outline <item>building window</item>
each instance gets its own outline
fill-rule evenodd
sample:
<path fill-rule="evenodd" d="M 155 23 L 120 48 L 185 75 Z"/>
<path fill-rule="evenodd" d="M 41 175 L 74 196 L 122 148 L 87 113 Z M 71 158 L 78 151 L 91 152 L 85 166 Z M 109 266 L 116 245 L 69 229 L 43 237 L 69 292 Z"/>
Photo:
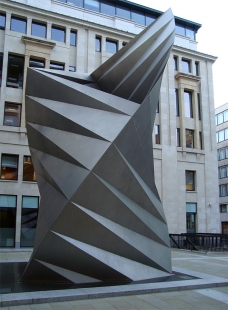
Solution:
<path fill-rule="evenodd" d="M 228 121 L 228 110 L 226 110 L 216 115 L 215 116 L 216 125 L 222 124 L 224 122 Z"/>
<path fill-rule="evenodd" d="M 76 5 L 74 6 L 83 7 L 83 0 L 59 0 L 62 2 L 66 3 L 66 2 Z"/>
<path fill-rule="evenodd" d="M 20 243 L 21 247 L 33 247 L 34 245 L 37 222 L 38 214 L 39 197 L 23 196 L 22 199 L 21 221 L 21 241 Z"/>
<path fill-rule="evenodd" d="M 178 24 L 176 24 L 176 34 L 177 34 L 189 37 L 191 40 L 195 40 L 195 30 L 193 28 Z"/>
<path fill-rule="evenodd" d="M 45 68 L 45 64 L 44 60 L 41 60 L 30 58 L 29 67 L 39 68 L 43 69 L 41 68 Z"/>
<path fill-rule="evenodd" d="M 182 71 L 184 72 L 191 73 L 190 61 L 188 60 L 182 59 Z"/>
<path fill-rule="evenodd" d="M 36 181 L 36 177 L 33 164 L 32 161 L 31 156 L 24 156 L 23 169 L 23 181 Z"/>
<path fill-rule="evenodd" d="M 155 144 L 160 144 L 160 126 L 159 125 L 155 125 L 154 129 L 155 133 Z"/>
<path fill-rule="evenodd" d="M 177 56 L 174 56 L 173 61 L 174 59 L 174 70 L 176 70 L 177 72 L 178 68 L 178 60 Z"/>
<path fill-rule="evenodd" d="M 177 147 L 180 147 L 181 146 L 180 141 L 180 128 L 176 128 L 176 143 Z"/>
<path fill-rule="evenodd" d="M 219 196 L 221 197 L 223 197 L 227 196 L 227 184 L 221 184 L 223 185 L 219 185 Z"/>
<path fill-rule="evenodd" d="M 186 170 L 186 191 L 195 191 L 195 171 L 190 171 Z"/>
<path fill-rule="evenodd" d="M 101 52 L 101 38 L 100 37 L 96 37 L 95 40 L 95 51 L 97 52 Z"/>
<path fill-rule="evenodd" d="M 2 80 L 2 75 L 3 61 L 3 53 L 0 53 L 0 86 L 1 88 Z"/>
<path fill-rule="evenodd" d="M 129 19 L 131 18 L 130 14 L 130 10 L 126 8 L 117 6 L 116 9 L 116 15 L 121 17 Z"/>
<path fill-rule="evenodd" d="M 152 16 L 146 15 L 146 26 L 150 25 L 152 23 L 156 20 L 156 17 Z"/>
<path fill-rule="evenodd" d="M 181 115 L 179 113 L 179 94 L 178 89 L 175 89 L 175 95 L 176 109 L 176 116 L 177 116 Z"/>
<path fill-rule="evenodd" d="M 228 211 L 228 205 L 226 204 L 221 204 L 220 207 L 220 213 L 227 213 Z"/>
<path fill-rule="evenodd" d="M 222 222 L 222 234 L 228 234 L 228 222 Z"/>
<path fill-rule="evenodd" d="M 99 12 L 99 1 L 97 0 L 84 0 L 84 8 L 94 11 Z"/>
<path fill-rule="evenodd" d="M 137 23 L 143 25 L 145 25 L 145 15 L 142 13 L 132 11 L 131 14 L 131 19 Z"/>
<path fill-rule="evenodd" d="M 70 45 L 72 46 L 76 46 L 77 38 L 77 32 L 75 31 L 71 31 L 70 34 Z"/>
<path fill-rule="evenodd" d="M 53 26 L 52 25 L 51 35 L 51 39 L 57 41 L 61 42 L 65 42 L 65 29 Z"/>
<path fill-rule="evenodd" d="M 115 16 L 115 6 L 112 4 L 105 1 L 103 1 L 100 3 L 101 7 L 101 13 L 106 14 L 110 16 Z"/>
<path fill-rule="evenodd" d="M 11 23 L 10 30 L 13 31 L 14 31 L 26 34 L 27 23 L 26 19 L 25 19 L 14 17 L 12 15 L 11 19 Z"/>
<path fill-rule="evenodd" d="M 76 67 L 74 66 L 69 66 L 69 71 L 74 72 L 76 71 Z"/>
<path fill-rule="evenodd" d="M 199 131 L 199 141 L 201 151 L 203 148 L 203 142 L 202 137 L 202 133 L 203 132 Z"/>
<path fill-rule="evenodd" d="M 217 132 L 216 131 L 216 136 L 217 142 L 221 142 L 228 139 L 228 128 L 225 129 Z"/>
<path fill-rule="evenodd" d="M 227 166 L 222 166 L 218 168 L 218 174 L 220 179 L 228 177 L 228 166 L 226 165 Z"/>
<path fill-rule="evenodd" d="M 44 24 L 37 22 L 33 21 L 32 24 L 32 28 L 31 33 L 34 37 L 35 36 L 43 38 L 46 38 L 47 28 L 48 27 Z"/>
<path fill-rule="evenodd" d="M 1 179 L 8 180 L 17 180 L 18 178 L 18 155 L 16 155 L 2 154 L 1 163 Z"/>
<path fill-rule="evenodd" d="M 64 64 L 59 63 L 55 62 L 50 62 L 50 69 L 59 70 L 64 70 Z"/>
<path fill-rule="evenodd" d="M 7 126 L 11 126 L 20 127 L 21 115 L 21 105 L 19 104 L 10 103 L 6 102 L 5 104 L 4 117 L 3 125 Z"/>
<path fill-rule="evenodd" d="M 200 95 L 201 94 L 197 93 L 197 97 L 198 109 L 198 119 L 201 120 L 201 104 Z"/>
<path fill-rule="evenodd" d="M 160 109 L 159 108 L 160 103 L 159 105 L 159 99 L 158 101 L 156 111 L 156 113 L 159 113 Z"/>
<path fill-rule="evenodd" d="M 186 134 L 186 147 L 189 148 L 194 148 L 194 131 L 192 130 L 187 129 L 185 130 Z"/>
<path fill-rule="evenodd" d="M 108 53 L 115 54 L 117 51 L 117 42 L 110 40 L 107 39 L 106 42 L 106 52 Z"/>
<path fill-rule="evenodd" d="M 196 233 L 196 222 L 197 204 L 195 203 L 186 203 L 186 232 L 189 233 Z"/>
<path fill-rule="evenodd" d="M 16 196 L 6 195 L 0 195 L 0 243 L 0 247 L 14 247 L 15 243 L 15 237 L 16 217 L 16 205 L 17 201 Z"/>
<path fill-rule="evenodd" d="M 225 158 L 228 158 L 228 147 L 224 147 L 226 148 L 222 148 L 217 150 L 218 158 L 219 162 L 221 160 L 227 159 Z"/>
<path fill-rule="evenodd" d="M 196 76 L 199 76 L 199 63 L 197 62 L 195 62 L 195 70 Z"/>
<path fill-rule="evenodd" d="M 5 30 L 6 17 L 5 14 L 0 14 L 0 30 Z"/>
<path fill-rule="evenodd" d="M 23 83 L 24 65 L 24 57 L 12 55 L 9 55 L 8 60 L 7 80 L 6 85 L 7 87 L 18 88 L 23 88 Z"/>
<path fill-rule="evenodd" d="M 184 97 L 185 113 L 185 117 L 192 118 L 193 118 L 192 100 L 192 93 L 187 91 L 184 91 Z"/>

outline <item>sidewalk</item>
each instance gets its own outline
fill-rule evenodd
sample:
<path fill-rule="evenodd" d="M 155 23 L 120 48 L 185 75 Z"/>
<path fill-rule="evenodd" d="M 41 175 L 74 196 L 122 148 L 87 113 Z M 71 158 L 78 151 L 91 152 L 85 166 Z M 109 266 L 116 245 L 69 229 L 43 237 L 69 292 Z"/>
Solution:
<path fill-rule="evenodd" d="M 174 271 L 200 278 L 200 279 L 170 282 L 142 284 L 123 286 L 96 288 L 91 288 L 60 291 L 6 294 L 1 294 L 1 301 L 2 309 L 12 310 L 51 309 L 55 310 L 60 309 L 65 310 L 72 309 L 85 310 L 100 309 L 104 310 L 125 309 L 133 310 L 138 309 L 165 309 L 169 310 L 180 309 L 203 309 L 207 310 L 228 309 L 228 253 L 221 253 L 201 254 L 177 250 L 172 250 L 172 262 Z M 8 250 L 0 252 L 0 262 L 20 261 L 23 262 L 29 259 L 31 252 L 25 250 L 21 251 L 17 250 L 11 251 Z M 28 305 L 19 305 L 25 303 Z"/>

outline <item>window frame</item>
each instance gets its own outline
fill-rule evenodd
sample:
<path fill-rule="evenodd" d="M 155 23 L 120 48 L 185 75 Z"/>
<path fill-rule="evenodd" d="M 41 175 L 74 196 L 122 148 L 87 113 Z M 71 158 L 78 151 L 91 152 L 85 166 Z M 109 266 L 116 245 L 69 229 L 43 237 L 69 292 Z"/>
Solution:
<path fill-rule="evenodd" d="M 21 120 L 22 104 L 16 103 L 5 101 L 4 110 L 3 126 L 21 127 L 19 126 L 21 126 Z M 5 124 L 5 120 L 6 112 L 5 114 L 6 110 L 6 106 L 7 104 L 9 105 L 16 106 L 20 107 L 19 116 L 19 118 L 18 125 L 9 125 Z"/>
<path fill-rule="evenodd" d="M 1 156 L 1 171 L 0 180 L 13 181 L 18 181 L 19 160 L 19 156 L 18 154 L 14 154 L 2 153 Z M 6 156 L 11 156 L 17 158 L 16 173 L 16 177 L 14 178 L 4 178 L 2 177 L 3 163 L 3 158 L 4 154 Z"/>
<path fill-rule="evenodd" d="M 77 31 L 75 30 L 71 30 L 70 33 L 70 46 L 72 46 L 76 47 L 77 45 Z M 72 37 L 73 33 L 75 37 L 73 41 L 72 38 Z"/>
<path fill-rule="evenodd" d="M 192 170 L 185 170 L 185 180 L 186 188 L 186 192 L 196 192 L 196 171 Z M 188 184 L 190 184 L 189 182 L 187 183 L 188 178 L 189 180 L 189 175 L 192 175 L 193 176 L 190 181 L 190 182 L 192 181 L 192 189 L 188 189 L 188 186 L 191 187 L 191 185 Z"/>
<path fill-rule="evenodd" d="M 20 33 L 27 34 L 27 18 L 19 17 L 13 15 L 11 16 L 10 25 L 10 31 L 12 31 Z M 13 28 L 12 21 L 14 21 L 14 20 L 25 22 L 25 30 L 24 32 L 16 30 L 17 29 L 11 29 Z"/>
<path fill-rule="evenodd" d="M 66 43 L 66 28 L 60 26 L 54 25 L 52 25 L 51 28 L 51 40 L 58 42 L 65 43 Z M 53 38 L 54 34 L 53 35 L 53 30 L 62 31 L 64 32 L 64 38 L 63 42 L 62 40 L 55 40 L 57 39 Z"/>

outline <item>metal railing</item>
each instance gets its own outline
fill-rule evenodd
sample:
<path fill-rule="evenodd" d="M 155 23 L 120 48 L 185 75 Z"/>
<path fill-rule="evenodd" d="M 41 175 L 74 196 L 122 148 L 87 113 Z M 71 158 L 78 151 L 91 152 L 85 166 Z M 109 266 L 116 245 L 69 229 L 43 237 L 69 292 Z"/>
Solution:
<path fill-rule="evenodd" d="M 211 251 L 228 251 L 228 236 L 227 234 L 223 234 L 193 233 L 184 233 L 180 234 L 170 234 L 170 244 L 171 248 L 188 249 L 186 250 L 202 251 L 206 252 Z"/>

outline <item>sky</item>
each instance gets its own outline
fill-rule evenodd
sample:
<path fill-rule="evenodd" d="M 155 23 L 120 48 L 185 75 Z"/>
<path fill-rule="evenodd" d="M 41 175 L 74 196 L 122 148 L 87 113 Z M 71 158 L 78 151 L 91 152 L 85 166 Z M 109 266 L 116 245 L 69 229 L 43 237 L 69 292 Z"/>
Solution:
<path fill-rule="evenodd" d="M 159 10 L 163 12 L 170 8 L 172 9 L 174 15 L 203 25 L 198 31 L 196 35 L 196 39 L 198 43 L 197 51 L 218 57 L 216 61 L 213 65 L 214 96 L 214 103 L 216 108 L 228 102 L 228 20 L 227 16 L 228 12 L 228 0 L 154 0 L 131 0 L 129 1 Z"/>

